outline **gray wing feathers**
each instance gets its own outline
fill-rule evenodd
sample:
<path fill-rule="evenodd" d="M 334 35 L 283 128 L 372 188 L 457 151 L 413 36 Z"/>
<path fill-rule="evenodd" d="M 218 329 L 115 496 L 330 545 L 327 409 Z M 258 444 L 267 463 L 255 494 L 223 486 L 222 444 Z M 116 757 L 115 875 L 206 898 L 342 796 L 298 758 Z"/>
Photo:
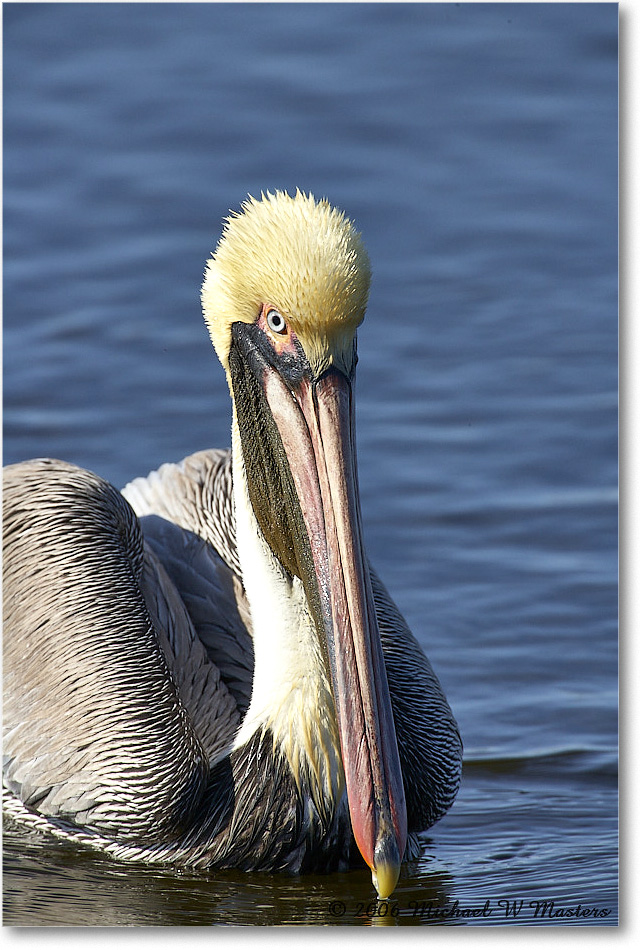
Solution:
<path fill-rule="evenodd" d="M 144 564 L 140 587 L 179 696 L 189 716 L 191 724 L 210 764 L 219 759 L 227 750 L 240 724 L 240 718 L 237 703 L 222 680 L 220 671 L 211 661 L 195 631 L 186 606 L 160 561 L 146 542 Z"/>
<path fill-rule="evenodd" d="M 219 694 L 225 711 L 234 704 L 207 664 L 206 652 L 197 650 L 176 682 L 170 671 L 172 656 L 183 661 L 184 646 L 195 643 L 193 631 L 178 607 L 170 584 L 154 599 L 149 590 L 166 581 L 144 545 L 138 521 L 120 493 L 97 476 L 62 462 L 38 460 L 4 469 L 4 608 L 5 620 L 4 665 L 5 785 L 27 804 L 46 815 L 63 817 L 121 840 L 161 840 L 174 837 L 201 800 L 209 772 L 207 753 L 228 738 L 224 731 L 202 722 L 201 710 L 206 704 L 190 700 L 187 676 L 205 701 Z M 166 622 L 165 644 L 154 627 Z"/>
<path fill-rule="evenodd" d="M 371 567 L 370 572 L 394 717 L 407 803 L 409 832 L 420 831 L 429 827 L 448 810 L 456 796 L 460 781 L 462 753 L 462 742 L 453 714 L 431 665 L 382 582 Z"/>
<path fill-rule="evenodd" d="M 145 547 L 162 566 L 173 588 L 180 593 L 180 606 L 189 619 L 190 629 L 197 638 L 198 648 L 190 640 L 189 651 L 204 655 L 219 673 L 232 696 L 241 715 L 247 710 L 251 695 L 253 668 L 253 644 L 247 628 L 249 622 L 248 609 L 240 582 L 211 547 L 202 538 L 156 515 L 148 515 L 139 519 L 145 538 Z"/>
<path fill-rule="evenodd" d="M 121 490 L 138 516 L 146 541 L 166 570 L 186 607 L 197 635 L 212 662 L 218 667 L 225 683 L 237 702 L 241 715 L 247 710 L 250 701 L 254 662 L 251 615 L 241 580 L 241 572 L 236 548 L 230 451 L 204 450 L 188 457 L 178 464 L 166 463 L 145 478 L 138 478 Z"/>
<path fill-rule="evenodd" d="M 229 450 L 204 450 L 189 456 L 179 463 L 166 463 L 145 478 L 137 478 L 122 489 L 122 493 L 139 517 L 155 514 L 201 537 L 209 543 L 238 577 L 242 576 L 236 548 L 234 529 L 235 519 L 232 490 L 231 455 Z"/>

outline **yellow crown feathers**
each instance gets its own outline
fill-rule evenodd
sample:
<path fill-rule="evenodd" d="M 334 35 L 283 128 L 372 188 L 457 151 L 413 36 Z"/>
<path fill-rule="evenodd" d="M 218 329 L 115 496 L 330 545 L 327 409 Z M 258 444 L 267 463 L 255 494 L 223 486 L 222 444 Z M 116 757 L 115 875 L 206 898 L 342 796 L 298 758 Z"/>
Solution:
<path fill-rule="evenodd" d="M 370 281 L 370 266 L 367 253 L 359 235 L 349 219 L 325 200 L 318 201 L 298 191 L 294 197 L 284 192 L 269 193 L 258 200 L 251 197 L 243 203 L 241 211 L 228 216 L 218 247 L 207 265 L 202 290 L 203 313 L 214 347 L 227 373 L 232 323 L 239 321 L 251 323 L 256 320 L 263 304 L 274 306 L 289 323 L 301 343 L 315 375 L 334 365 L 348 373 L 352 365 L 354 333 L 365 315 Z"/>

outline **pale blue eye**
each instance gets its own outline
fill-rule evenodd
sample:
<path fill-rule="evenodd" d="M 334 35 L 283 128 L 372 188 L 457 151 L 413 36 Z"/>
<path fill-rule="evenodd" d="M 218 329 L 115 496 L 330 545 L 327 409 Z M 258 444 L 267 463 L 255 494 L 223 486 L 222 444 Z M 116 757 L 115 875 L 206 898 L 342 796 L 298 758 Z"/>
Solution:
<path fill-rule="evenodd" d="M 267 314 L 266 318 L 268 326 L 274 333 L 280 334 L 284 334 L 287 330 L 286 322 L 282 315 L 281 315 L 276 309 L 270 309 Z"/>

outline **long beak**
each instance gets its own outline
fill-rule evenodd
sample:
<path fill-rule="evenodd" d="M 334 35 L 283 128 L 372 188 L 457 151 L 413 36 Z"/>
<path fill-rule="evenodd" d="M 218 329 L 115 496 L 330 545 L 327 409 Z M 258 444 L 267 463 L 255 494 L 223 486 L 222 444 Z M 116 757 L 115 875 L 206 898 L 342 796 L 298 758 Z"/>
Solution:
<path fill-rule="evenodd" d="M 318 625 L 326 640 L 337 716 L 352 828 L 358 848 L 372 871 L 374 884 L 381 899 L 389 897 L 396 885 L 407 836 L 405 798 L 390 697 L 366 556 L 363 546 L 355 451 L 354 416 L 351 384 L 343 374 L 332 368 L 314 383 L 305 377 L 292 392 L 272 367 L 263 373 L 263 390 L 283 443 L 308 536 L 318 595 Z"/>

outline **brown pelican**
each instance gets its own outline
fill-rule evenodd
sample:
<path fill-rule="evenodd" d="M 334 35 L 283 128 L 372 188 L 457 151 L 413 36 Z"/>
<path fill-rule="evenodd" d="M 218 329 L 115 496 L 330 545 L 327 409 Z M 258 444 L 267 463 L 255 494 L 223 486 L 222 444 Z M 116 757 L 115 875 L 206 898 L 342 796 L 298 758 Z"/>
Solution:
<path fill-rule="evenodd" d="M 357 328 L 364 317 L 371 275 L 367 254 L 350 220 L 327 203 L 297 192 L 250 199 L 230 218 L 206 272 L 202 293 L 204 316 L 233 399 L 232 451 L 203 451 L 131 483 L 121 493 L 96 475 L 69 464 L 41 458 L 5 469 L 4 564 L 5 783 L 8 812 L 39 827 L 105 850 L 116 857 L 196 868 L 233 868 L 299 872 L 345 868 L 362 852 L 380 897 L 387 898 L 396 886 L 401 862 L 417 853 L 417 837 L 450 807 L 460 782 L 461 742 L 452 713 L 430 666 L 364 552 L 356 470 L 353 391 Z"/>

